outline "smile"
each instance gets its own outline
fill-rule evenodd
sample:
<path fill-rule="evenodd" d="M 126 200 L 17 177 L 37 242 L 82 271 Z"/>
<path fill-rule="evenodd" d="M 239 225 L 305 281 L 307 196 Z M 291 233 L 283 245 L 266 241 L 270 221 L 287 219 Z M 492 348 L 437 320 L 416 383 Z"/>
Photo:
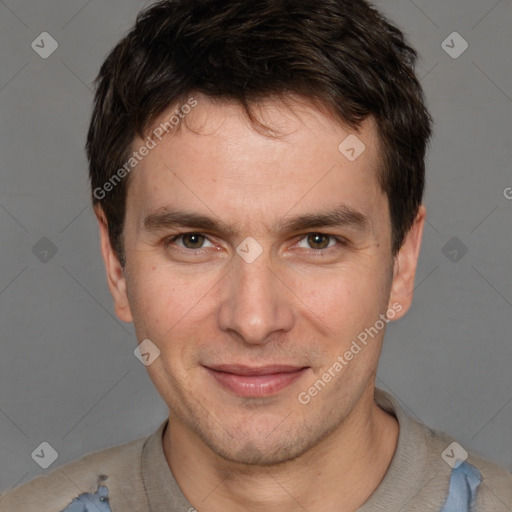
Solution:
<path fill-rule="evenodd" d="M 239 396 L 253 398 L 271 396 L 276 394 L 289 386 L 303 375 L 308 368 L 306 367 L 280 366 L 276 365 L 264 367 L 254 368 L 237 365 L 221 365 L 214 367 L 205 367 L 209 374 L 213 377 L 215 381 L 225 389 Z"/>

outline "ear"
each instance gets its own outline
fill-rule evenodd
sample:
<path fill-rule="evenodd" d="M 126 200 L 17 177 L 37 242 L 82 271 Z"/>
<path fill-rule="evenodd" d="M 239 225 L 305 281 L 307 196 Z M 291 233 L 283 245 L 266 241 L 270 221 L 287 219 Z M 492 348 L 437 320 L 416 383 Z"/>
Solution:
<path fill-rule="evenodd" d="M 98 205 L 94 210 L 99 226 L 101 250 L 106 270 L 107 280 L 110 291 L 113 298 L 116 315 L 123 321 L 132 323 L 133 319 L 130 309 L 126 289 L 126 284 L 124 271 L 115 252 L 112 247 L 110 241 L 107 221 L 104 212 Z"/>
<path fill-rule="evenodd" d="M 402 317 L 409 309 L 412 302 L 415 276 L 418 261 L 426 215 L 426 209 L 424 205 L 421 205 L 411 228 L 407 234 L 403 244 L 394 260 L 393 277 L 389 302 L 388 307 L 398 312 L 393 319 L 395 320 Z M 397 303 L 403 307 L 400 309 L 391 307 Z"/>

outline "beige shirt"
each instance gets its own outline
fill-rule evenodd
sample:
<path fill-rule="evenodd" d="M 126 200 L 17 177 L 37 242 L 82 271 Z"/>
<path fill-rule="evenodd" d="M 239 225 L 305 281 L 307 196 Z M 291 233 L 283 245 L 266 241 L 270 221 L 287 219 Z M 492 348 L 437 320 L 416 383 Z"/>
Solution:
<path fill-rule="evenodd" d="M 167 418 L 151 436 L 88 454 L 76 461 L 64 465 L 0 495 L 0 512 L 137 512 L 191 512 L 195 510 L 182 493 L 171 472 L 163 453 L 162 436 L 168 422 Z M 455 440 L 445 434 L 431 429 L 407 416 L 394 397 L 377 388 L 375 398 L 379 406 L 396 417 L 400 426 L 398 444 L 390 466 L 382 482 L 358 512 L 440 512 L 447 497 L 452 469 L 440 454 Z M 483 477 L 477 491 L 476 512 L 512 512 L 512 474 L 506 469 L 470 454 L 466 462 L 477 468 Z M 108 501 L 95 501 L 99 485 L 108 488 Z M 208 503 L 194 503 L 196 509 L 200 512 L 208 511 Z"/>

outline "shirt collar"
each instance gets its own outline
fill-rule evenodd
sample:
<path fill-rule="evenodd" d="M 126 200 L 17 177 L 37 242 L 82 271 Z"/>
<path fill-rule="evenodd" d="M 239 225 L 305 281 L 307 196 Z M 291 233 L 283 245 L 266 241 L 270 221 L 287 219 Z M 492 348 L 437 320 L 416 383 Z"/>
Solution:
<path fill-rule="evenodd" d="M 142 477 L 150 508 L 150 512 L 186 512 L 193 508 L 183 494 L 171 472 L 163 450 L 163 435 L 168 423 L 168 418 L 161 423 L 161 424 L 155 433 L 150 436 L 145 443 L 142 450 L 141 462 L 142 468 Z"/>
<path fill-rule="evenodd" d="M 406 415 L 399 403 L 394 397 L 377 387 L 375 393 L 375 401 L 385 411 L 397 418 L 400 427 L 397 447 L 390 465 L 380 485 L 359 510 L 359 512 L 368 512 L 389 506 L 390 510 L 394 509 L 398 510 L 414 498 L 414 494 L 425 479 L 426 464 L 417 463 L 421 461 L 426 461 L 428 457 L 428 449 L 423 426 Z M 142 477 L 150 507 L 150 512 L 181 512 L 194 510 L 183 494 L 171 472 L 163 450 L 163 435 L 168 423 L 168 417 L 161 424 L 155 433 L 148 438 L 143 446 L 141 459 L 142 471 Z"/>

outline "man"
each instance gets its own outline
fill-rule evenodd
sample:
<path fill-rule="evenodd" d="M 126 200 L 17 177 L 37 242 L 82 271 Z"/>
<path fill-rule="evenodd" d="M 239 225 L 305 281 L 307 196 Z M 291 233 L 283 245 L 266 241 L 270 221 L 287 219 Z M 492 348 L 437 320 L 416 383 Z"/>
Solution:
<path fill-rule="evenodd" d="M 50 512 L 97 511 L 286 511 L 331 512 L 416 511 L 512 511 L 512 475 L 503 468 L 469 454 L 450 437 L 407 418 L 395 399 L 374 386 L 386 324 L 402 317 L 410 307 L 426 211 L 422 204 L 425 154 L 432 124 L 414 70 L 416 54 L 399 31 L 363 0 L 257 0 L 252 2 L 217 0 L 177 0 L 157 3 L 140 14 L 135 27 L 112 51 L 101 68 L 87 146 L 94 205 L 109 285 L 120 320 L 134 322 L 141 356 L 156 387 L 169 408 L 169 416 L 152 436 L 90 454 L 6 493 L 0 502 L 3 511 Z"/>

